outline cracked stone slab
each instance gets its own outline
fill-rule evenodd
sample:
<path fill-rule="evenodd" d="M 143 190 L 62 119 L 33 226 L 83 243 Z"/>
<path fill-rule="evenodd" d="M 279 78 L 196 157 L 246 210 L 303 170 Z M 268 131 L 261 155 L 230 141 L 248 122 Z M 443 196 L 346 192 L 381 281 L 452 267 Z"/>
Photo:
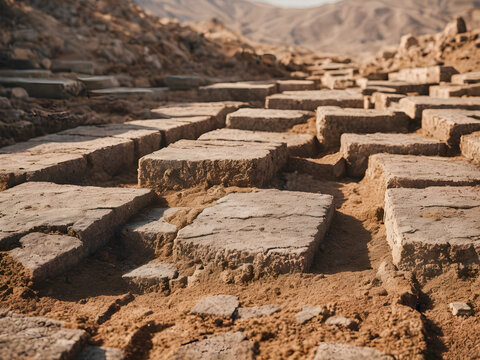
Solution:
<path fill-rule="evenodd" d="M 468 72 L 470 73 L 457 74 L 452 76 L 451 81 L 454 84 L 471 84 L 480 83 L 480 72 Z"/>
<path fill-rule="evenodd" d="M 0 359 L 31 359 L 74 360 L 82 347 L 88 339 L 88 334 L 82 330 L 73 330 L 64 328 L 64 323 L 62 322 L 40 317 L 29 317 L 13 313 L 7 312 L 0 315 L 0 327 L 1 331 L 0 342 Z"/>
<path fill-rule="evenodd" d="M 398 106 L 400 110 L 405 112 L 411 119 L 421 120 L 423 111 L 430 109 L 452 109 L 475 110 L 480 110 L 480 97 L 452 98 L 447 99 L 435 98 L 427 96 L 410 96 L 400 100 Z"/>
<path fill-rule="evenodd" d="M 414 189 L 400 188 L 387 190 L 385 198 L 385 224 L 387 235 L 387 240 L 391 248 L 394 262 L 399 269 L 413 271 L 420 275 L 433 276 L 447 270 L 453 264 L 476 268 L 479 262 L 480 242 L 480 187 L 430 187 L 425 189 Z"/>
<path fill-rule="evenodd" d="M 279 92 L 292 91 L 300 91 L 315 90 L 316 88 L 315 82 L 310 80 L 278 80 L 277 83 Z"/>
<path fill-rule="evenodd" d="M 239 306 L 239 302 L 238 297 L 230 295 L 214 295 L 203 298 L 192 308 L 191 313 L 195 314 L 206 315 L 211 315 L 232 318 L 235 312 Z"/>
<path fill-rule="evenodd" d="M 251 193 L 233 193 L 219 200 L 214 206 L 207 208 L 189 225 L 179 231 L 174 247 L 174 254 L 179 258 L 195 259 L 204 263 L 213 263 L 219 266 L 238 267 L 246 263 L 252 263 L 255 274 L 272 273 L 276 274 L 308 271 L 318 248 L 331 222 L 334 213 L 333 196 L 327 195 L 275 190 L 259 190 Z"/>
<path fill-rule="evenodd" d="M 242 108 L 233 113 L 227 115 L 226 124 L 228 128 L 257 131 L 282 132 L 287 131 L 297 124 L 307 123 L 308 118 L 313 117 L 313 113 L 304 111 L 296 110 L 261 109 L 246 108 Z"/>
<path fill-rule="evenodd" d="M 79 238 L 89 251 L 93 251 L 108 241 L 117 227 L 124 223 L 131 217 L 154 200 L 154 193 L 145 189 L 104 188 L 84 186 L 62 185 L 40 182 L 32 182 L 19 185 L 13 188 L 0 192 L 0 249 L 4 250 L 18 244 L 18 240 L 29 233 L 41 231 L 51 233 L 56 232 Z"/>
<path fill-rule="evenodd" d="M 39 98 L 64 99 L 73 96 L 78 96 L 84 88 L 81 83 L 77 81 L 66 79 L 54 79 L 32 78 L 25 78 L 19 77 L 15 78 L 5 77 L 0 77 L 0 85 L 7 87 L 20 87 L 26 90 L 29 96 Z"/>
<path fill-rule="evenodd" d="M 444 98 L 461 97 L 466 96 L 471 97 L 480 96 L 480 84 L 469 84 L 467 85 L 439 85 L 430 87 L 430 96 L 437 98 Z"/>
<path fill-rule="evenodd" d="M 480 130 L 480 113 L 477 111 L 440 109 L 433 109 L 423 111 L 422 124 L 422 129 L 429 135 L 437 139 L 446 142 L 451 147 L 458 147 L 460 143 L 460 139 L 463 135 L 467 135 Z"/>
<path fill-rule="evenodd" d="M 234 83 L 219 83 L 199 88 L 199 96 L 210 101 L 264 101 L 266 97 L 277 92 L 277 86 L 275 83 L 261 82 L 238 82 Z"/>
<path fill-rule="evenodd" d="M 178 268 L 173 264 L 158 262 L 150 262 L 131 271 L 123 275 L 122 274 L 122 279 L 128 283 L 131 288 L 135 290 L 146 291 L 146 290 L 151 291 L 166 290 L 169 286 L 169 281 L 178 277 Z"/>
<path fill-rule="evenodd" d="M 410 82 L 414 83 L 433 84 L 443 82 L 450 82 L 452 76 L 458 74 L 458 72 L 455 68 L 448 66 L 435 66 L 431 67 L 427 67 L 411 68 L 403 69 L 398 72 L 392 73 L 389 74 L 389 80 Z"/>
<path fill-rule="evenodd" d="M 343 134 L 341 138 L 341 147 L 340 151 L 345 159 L 347 164 L 347 173 L 353 177 L 362 177 L 367 169 L 369 157 L 374 154 L 381 153 L 408 155 L 441 156 L 446 153 L 446 144 L 438 140 L 427 138 L 412 134 L 399 134 L 378 133 L 374 134 Z"/>
<path fill-rule="evenodd" d="M 252 342 L 247 339 L 244 333 L 238 332 L 229 332 L 224 334 L 212 337 L 196 342 L 184 345 L 170 357 L 173 360 L 192 360 L 196 359 L 209 360 L 229 360 L 233 359 L 240 360 L 252 360 L 255 358 L 254 353 L 254 347 Z"/>
<path fill-rule="evenodd" d="M 344 108 L 363 108 L 364 104 L 363 96 L 361 92 L 354 90 L 318 90 L 316 91 L 289 91 L 267 97 L 266 102 L 266 108 L 271 109 L 297 110 L 316 111 L 317 108 L 321 106 L 338 106 Z"/>
<path fill-rule="evenodd" d="M 463 156 L 472 161 L 476 163 L 480 164 L 480 132 L 476 132 L 468 135 L 462 136 L 460 145 L 461 151 Z"/>
<path fill-rule="evenodd" d="M 86 346 L 79 355 L 76 360 L 124 360 L 124 356 L 121 350 L 113 348 L 102 347 L 90 346 Z"/>
<path fill-rule="evenodd" d="M 407 132 L 409 119 L 403 113 L 386 110 L 354 109 L 343 109 L 339 107 L 320 107 L 317 111 L 317 118 L 316 122 L 317 132 L 317 137 L 321 145 L 327 149 L 338 148 L 340 144 L 340 138 L 343 133 L 358 133 L 363 134 L 367 133 L 388 132 Z"/>
<path fill-rule="evenodd" d="M 183 189 L 203 184 L 247 187 L 252 186 L 262 186 L 268 183 L 279 170 L 286 164 L 287 150 L 285 143 L 267 143 L 217 140 L 207 141 L 199 141 L 181 140 L 165 148 L 139 159 L 139 186 L 153 188 L 161 190 L 178 189 Z"/>
<path fill-rule="evenodd" d="M 254 131 L 234 129 L 219 129 L 211 132 L 206 133 L 199 137 L 199 140 L 215 140 L 236 141 L 262 143 L 286 143 L 288 154 L 290 156 L 314 156 L 317 152 L 317 142 L 314 136 L 309 134 L 289 133 Z"/>
<path fill-rule="evenodd" d="M 273 314 L 281 311 L 281 310 L 278 306 L 274 305 L 266 305 L 262 306 L 248 307 L 245 308 L 241 307 L 237 309 L 235 316 L 237 318 L 243 319 L 247 319 L 268 316 L 273 315 Z"/>
<path fill-rule="evenodd" d="M 315 354 L 313 360 L 394 360 L 394 356 L 386 355 L 374 349 L 363 347 L 359 347 L 351 345 L 344 344 L 326 343 L 321 343 L 318 347 Z"/>

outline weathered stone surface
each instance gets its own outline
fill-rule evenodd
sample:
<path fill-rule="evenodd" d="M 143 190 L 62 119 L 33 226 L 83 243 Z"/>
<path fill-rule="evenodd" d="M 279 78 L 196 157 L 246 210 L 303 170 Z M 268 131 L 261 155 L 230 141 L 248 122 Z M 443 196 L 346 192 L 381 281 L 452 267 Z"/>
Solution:
<path fill-rule="evenodd" d="M 317 118 L 316 122 L 317 130 L 317 137 L 323 148 L 328 149 L 338 148 L 340 144 L 340 138 L 343 133 L 358 133 L 362 134 L 382 132 L 407 132 L 409 119 L 402 113 L 385 110 L 351 109 L 344 109 L 337 107 L 320 107 L 317 111 Z"/>
<path fill-rule="evenodd" d="M 454 84 L 471 84 L 480 83 L 480 72 L 468 72 L 470 73 L 457 74 L 452 76 L 451 81 Z"/>
<path fill-rule="evenodd" d="M 259 82 L 239 82 L 235 83 L 219 83 L 199 88 L 199 95 L 203 98 L 212 101 L 264 101 L 266 97 L 277 92 L 277 86 L 275 83 Z"/>
<path fill-rule="evenodd" d="M 63 322 L 56 321 L 39 317 L 28 317 L 18 314 L 7 312 L 0 315 L 0 327 L 1 331 L 0 342 L 0 359 L 37 359 L 66 360 L 74 360 L 79 351 L 88 338 L 88 334 L 82 330 L 73 330 L 63 328 Z"/>
<path fill-rule="evenodd" d="M 461 264 L 467 268 L 471 266 L 478 267 L 480 246 L 478 239 L 480 238 L 480 189 L 476 187 L 431 187 L 424 189 L 387 189 L 385 200 L 385 225 L 387 233 L 387 240 L 391 248 L 394 262 L 399 269 L 413 271 L 420 275 L 431 276 L 447 270 L 451 264 Z"/>
<path fill-rule="evenodd" d="M 289 171 L 295 171 L 308 174 L 318 179 L 333 180 L 345 177 L 346 171 L 346 165 L 343 156 L 339 153 L 327 155 L 321 158 L 312 158 L 290 157 L 288 161 L 288 167 Z"/>
<path fill-rule="evenodd" d="M 396 73 L 389 73 L 389 80 L 398 81 L 403 81 L 415 83 L 432 84 L 443 82 L 450 82 L 452 76 L 459 73 L 453 67 L 443 66 L 436 66 L 432 67 L 415 68 L 407 69 L 403 69 Z"/>
<path fill-rule="evenodd" d="M 421 95 L 428 95 L 430 84 L 414 82 L 398 81 L 374 80 L 360 79 L 356 81 L 362 89 L 365 89 L 373 87 L 378 88 L 383 88 L 382 92 L 389 92 L 392 88 L 396 93 L 400 94 L 417 93 Z"/>
<path fill-rule="evenodd" d="M 410 134 L 397 134 L 378 133 L 374 134 L 367 134 L 363 135 L 355 134 L 343 134 L 341 138 L 341 147 L 340 151 L 345 159 L 347 164 L 347 173 L 353 177 L 362 177 L 367 169 L 369 157 L 374 154 L 382 153 L 406 155 L 440 156 L 446 154 L 446 144 L 440 141 Z"/>
<path fill-rule="evenodd" d="M 355 346 L 344 344 L 322 343 L 318 347 L 315 355 L 313 360 L 394 360 L 394 356 L 386 355 L 376 350 L 368 348 Z"/>
<path fill-rule="evenodd" d="M 110 88 L 100 89 L 90 91 L 91 96 L 96 96 L 118 98 L 133 99 L 154 100 L 156 101 L 165 100 L 168 92 L 168 88 L 139 88 L 117 87 Z"/>
<path fill-rule="evenodd" d="M 307 122 L 308 118 L 313 117 L 313 113 L 304 111 L 292 110 L 262 109 L 243 108 L 238 110 L 235 112 L 227 115 L 226 125 L 230 128 L 257 131 L 261 131 L 280 132 L 287 131 L 295 125 Z"/>
<path fill-rule="evenodd" d="M 304 324 L 314 318 L 321 315 L 324 316 L 328 313 L 325 307 L 321 306 L 305 306 L 300 312 L 295 315 L 295 318 L 298 324 Z"/>
<path fill-rule="evenodd" d="M 422 125 L 422 129 L 429 135 L 437 139 L 446 142 L 451 147 L 458 147 L 459 145 L 461 136 L 469 134 L 480 130 L 480 115 L 478 111 L 458 110 L 443 110 L 433 109 L 423 111 Z"/>
<path fill-rule="evenodd" d="M 269 316 L 273 314 L 281 311 L 281 310 L 278 306 L 272 305 L 265 305 L 263 306 L 247 307 L 245 308 L 241 307 L 237 309 L 237 311 L 235 315 L 236 318 L 245 319 L 256 318 L 258 317 Z"/>
<path fill-rule="evenodd" d="M 206 263 L 214 263 L 219 266 L 237 267 L 252 262 L 256 276 L 265 273 L 286 273 L 307 271 L 311 265 L 314 255 L 328 228 L 334 213 L 333 198 L 328 195 L 272 190 L 259 190 L 251 193 L 237 193 L 228 195 L 220 200 L 215 205 L 204 210 L 193 223 L 179 231 L 174 248 L 175 255 L 181 258 L 196 259 Z"/>
<path fill-rule="evenodd" d="M 123 275 L 122 277 L 134 290 L 147 291 L 167 290 L 169 285 L 169 280 L 179 277 L 177 268 L 174 264 L 170 264 L 159 262 L 151 262 L 135 269 Z"/>
<path fill-rule="evenodd" d="M 169 89 L 174 90 L 186 90 L 194 88 L 198 88 L 199 86 L 203 85 L 204 81 L 203 79 L 197 76 L 179 75 L 167 75 L 164 79 L 166 84 Z"/>
<path fill-rule="evenodd" d="M 452 98 L 446 99 L 434 98 L 426 96 L 410 96 L 399 100 L 399 108 L 412 118 L 418 120 L 422 119 L 422 114 L 424 110 L 431 109 L 453 109 L 476 110 L 480 110 L 480 97 L 460 98 Z"/>
<path fill-rule="evenodd" d="M 94 70 L 95 64 L 90 61 L 54 61 L 51 66 L 51 70 L 55 72 L 71 72 L 83 74 L 94 75 Z"/>
<path fill-rule="evenodd" d="M 209 315 L 225 317 L 231 318 L 239 306 L 239 302 L 237 296 L 227 295 L 213 295 L 202 299 L 192 308 L 191 313 L 195 314 L 204 315 Z"/>
<path fill-rule="evenodd" d="M 239 332 L 229 332 L 219 336 L 211 337 L 205 340 L 188 344 L 183 346 L 170 357 L 173 360 L 193 360 L 197 359 L 212 360 L 229 360 L 233 359 L 240 360 L 252 360 L 255 358 L 253 348 L 253 343 L 249 341 L 243 333 Z"/>
<path fill-rule="evenodd" d="M 375 92 L 372 96 L 372 100 L 371 100 L 374 105 L 375 109 L 380 110 L 385 110 L 389 108 L 393 103 L 398 103 L 401 99 L 405 97 L 405 95 L 399 94 L 392 94 L 381 92 Z"/>
<path fill-rule="evenodd" d="M 13 245 L 22 237 L 30 233 L 38 231 L 58 232 L 78 237 L 90 252 L 109 240 L 116 228 L 153 200 L 153 192 L 143 189 L 83 187 L 68 185 L 60 185 L 49 183 L 33 182 L 19 185 L 0 193 L 0 213 L 4 216 L 0 216 L 0 249 L 4 250 Z"/>
<path fill-rule="evenodd" d="M 77 79 L 84 84 L 87 90 L 94 90 L 119 87 L 119 83 L 117 79 L 113 76 L 79 76 Z"/>
<path fill-rule="evenodd" d="M 263 132 L 258 132 L 245 130 L 229 129 L 221 129 L 206 133 L 199 137 L 199 140 L 217 140 L 236 141 L 260 143 L 270 143 L 274 144 L 279 143 L 286 143 L 288 154 L 290 156 L 312 156 L 316 154 L 317 150 L 317 142 L 314 136 L 309 134 L 289 133 Z M 284 163 L 282 159 L 278 161 L 283 165 Z"/>
<path fill-rule="evenodd" d="M 0 85 L 7 87 L 20 87 L 25 89 L 31 97 L 42 98 L 62 99 L 67 98 L 70 96 L 78 96 L 84 87 L 79 82 L 66 79 L 52 79 L 30 78 L 16 78 L 0 77 Z"/>
<path fill-rule="evenodd" d="M 167 147 L 140 159 L 139 164 L 139 185 L 164 190 L 186 188 L 202 184 L 212 185 L 217 184 L 222 184 L 226 186 L 262 186 L 269 182 L 279 169 L 285 165 L 288 152 L 284 143 L 269 143 L 214 140 L 216 141 L 199 141 L 181 140 Z"/>
<path fill-rule="evenodd" d="M 446 85 L 430 86 L 430 96 L 437 98 L 445 98 L 443 99 L 454 97 L 460 97 L 467 96 L 471 97 L 480 96 L 480 84 L 470 84 L 466 85 Z"/>
<path fill-rule="evenodd" d="M 33 281 L 40 281 L 57 275 L 62 273 L 79 262 L 81 258 L 85 256 L 85 248 L 82 241 L 74 237 L 63 235 L 53 235 L 33 232 L 23 237 L 19 240 L 21 247 L 13 249 L 9 253 L 10 256 L 21 264 L 29 273 Z"/>
<path fill-rule="evenodd" d="M 100 347 L 92 346 L 88 346 L 82 350 L 82 351 L 76 359 L 77 360 L 123 360 L 124 356 L 121 350 L 112 348 Z"/>
<path fill-rule="evenodd" d="M 279 92 L 292 91 L 298 91 L 315 90 L 316 88 L 315 82 L 310 80 L 279 80 L 278 82 L 277 80 L 278 90 Z"/>
<path fill-rule="evenodd" d="M 470 306 L 468 304 L 460 302 L 454 302 L 449 304 L 449 307 L 451 311 L 454 316 L 468 316 L 472 315 L 472 310 Z"/>
<path fill-rule="evenodd" d="M 466 158 L 471 160 L 476 163 L 480 164 L 480 132 L 476 132 L 469 135 L 462 136 L 460 146 L 462 154 Z"/>
<path fill-rule="evenodd" d="M 349 329 L 352 330 L 356 330 L 358 327 L 358 323 L 355 321 L 344 317 L 338 316 L 333 316 L 328 318 L 325 322 L 326 325 Z"/>
<path fill-rule="evenodd" d="M 270 109 L 301 110 L 314 111 L 320 106 L 339 106 L 345 108 L 363 108 L 364 102 L 361 92 L 354 90 L 318 90 L 316 91 L 290 91 L 270 96 L 266 99 L 266 107 Z"/>

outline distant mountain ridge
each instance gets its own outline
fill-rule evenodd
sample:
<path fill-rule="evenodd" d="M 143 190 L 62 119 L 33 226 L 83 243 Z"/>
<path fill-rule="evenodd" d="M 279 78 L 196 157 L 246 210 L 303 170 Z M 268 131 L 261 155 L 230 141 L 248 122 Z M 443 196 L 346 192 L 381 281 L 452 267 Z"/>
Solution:
<path fill-rule="evenodd" d="M 346 0 L 306 9 L 289 9 L 277 7 L 262 3 L 255 3 L 245 0 L 135 0 L 137 4 L 161 17 L 177 18 L 181 21 L 188 22 L 208 21 L 215 18 L 221 21 L 228 27 L 239 32 L 253 41 L 287 45 L 297 45 L 328 52 L 341 52 L 352 53 L 377 51 L 382 46 L 396 44 L 402 35 L 409 33 L 418 34 L 434 33 L 440 31 L 451 18 L 458 15 L 465 16 L 469 22 L 476 16 L 480 22 L 480 10 L 471 11 L 475 8 L 480 9 L 480 0 Z"/>

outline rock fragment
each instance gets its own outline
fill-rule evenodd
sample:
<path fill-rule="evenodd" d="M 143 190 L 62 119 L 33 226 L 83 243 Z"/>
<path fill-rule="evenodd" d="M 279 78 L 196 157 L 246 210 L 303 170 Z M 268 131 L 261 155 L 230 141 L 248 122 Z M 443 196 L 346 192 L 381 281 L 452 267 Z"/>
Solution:
<path fill-rule="evenodd" d="M 191 313 L 195 314 L 204 315 L 210 315 L 222 317 L 232 318 L 235 312 L 239 306 L 239 302 L 238 297 L 230 295 L 213 295 L 202 299 L 192 308 Z"/>

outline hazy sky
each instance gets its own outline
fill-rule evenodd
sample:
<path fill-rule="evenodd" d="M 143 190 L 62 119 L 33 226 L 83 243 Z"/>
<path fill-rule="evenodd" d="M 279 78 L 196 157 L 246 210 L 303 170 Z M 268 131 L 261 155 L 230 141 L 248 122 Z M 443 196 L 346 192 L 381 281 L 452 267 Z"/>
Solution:
<path fill-rule="evenodd" d="M 337 0 L 253 0 L 256 1 L 264 2 L 279 6 L 288 7 L 293 7 L 297 8 L 302 7 L 308 7 L 317 6 L 326 3 L 330 2 L 334 2 Z"/>

